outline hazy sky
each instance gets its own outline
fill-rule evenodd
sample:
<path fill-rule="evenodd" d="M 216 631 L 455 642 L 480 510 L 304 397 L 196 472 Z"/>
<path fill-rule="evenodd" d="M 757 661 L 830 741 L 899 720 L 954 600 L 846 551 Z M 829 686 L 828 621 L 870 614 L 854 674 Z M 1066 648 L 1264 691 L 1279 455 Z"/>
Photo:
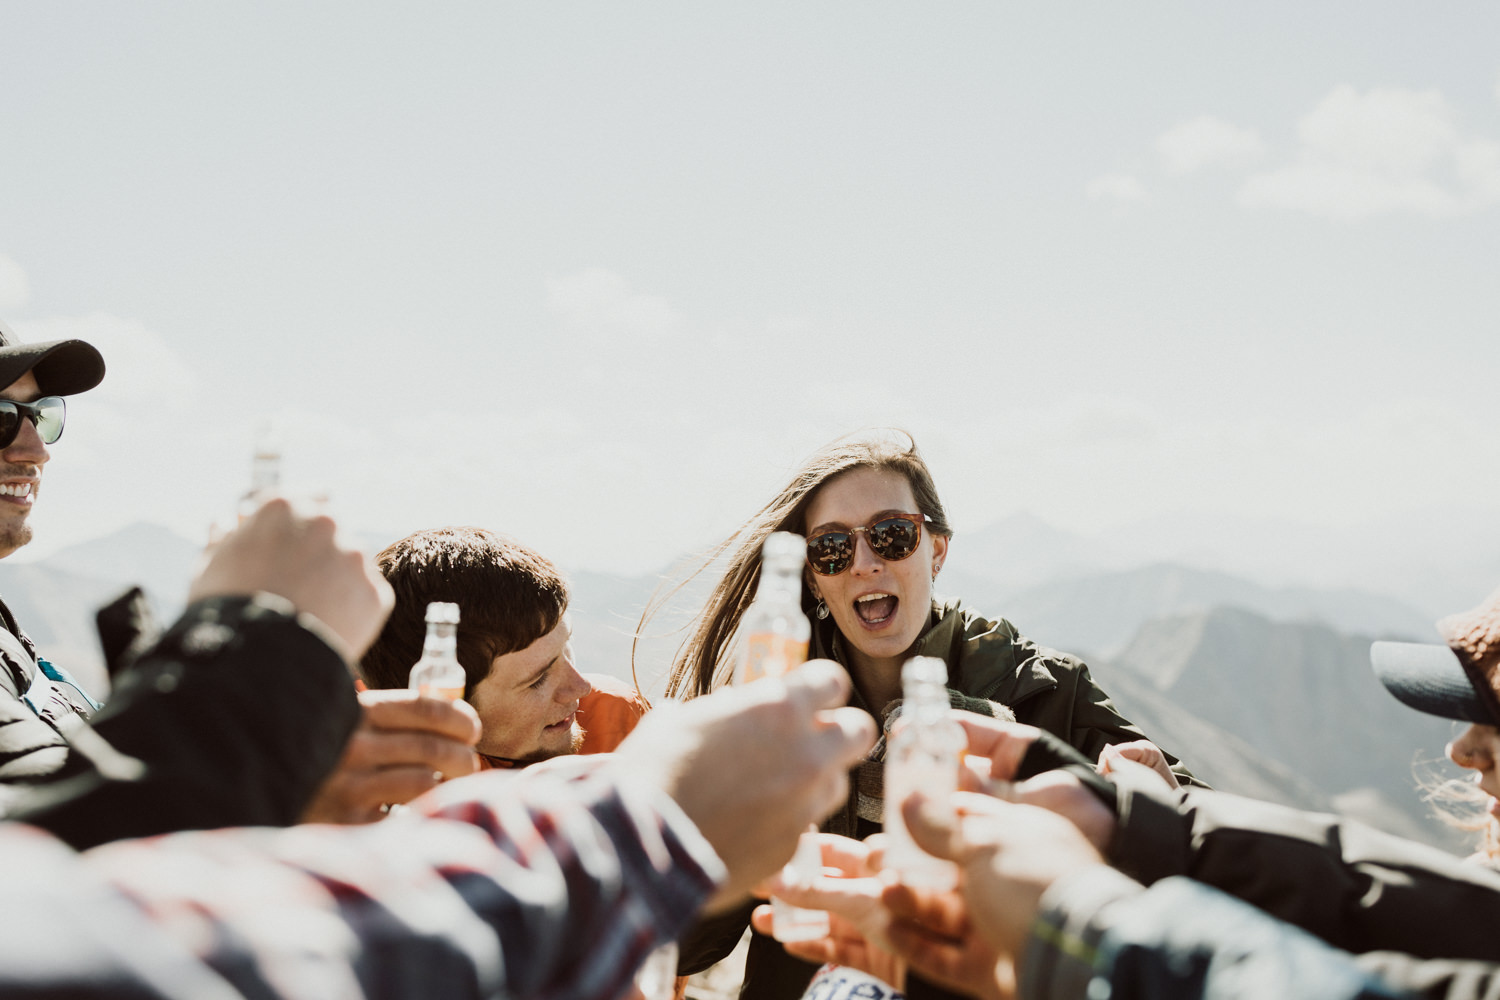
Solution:
<path fill-rule="evenodd" d="M 510 530 L 572 567 L 640 571 L 730 531 L 816 446 L 857 427 L 898 422 L 918 434 L 961 532 L 1024 509 L 1071 530 L 1092 531 L 1144 518 L 1252 515 L 1331 526 L 1412 516 L 1500 521 L 1500 6 L 1476 3 L 1050 4 L 765 3 L 0 3 L 0 312 L 30 340 L 83 335 L 104 350 L 111 372 L 101 389 L 75 400 L 38 503 L 36 554 L 143 519 L 200 535 L 245 486 L 255 426 L 274 425 L 292 492 L 328 492 L 342 521 L 376 536 L 458 521 Z"/>

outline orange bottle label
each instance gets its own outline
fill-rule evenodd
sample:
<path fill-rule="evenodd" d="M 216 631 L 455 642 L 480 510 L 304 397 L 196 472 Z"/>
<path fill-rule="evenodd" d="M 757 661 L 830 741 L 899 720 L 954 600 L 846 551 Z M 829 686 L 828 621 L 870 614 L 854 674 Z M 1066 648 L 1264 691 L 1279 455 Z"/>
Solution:
<path fill-rule="evenodd" d="M 756 633 L 747 638 L 747 653 L 740 682 L 749 682 L 767 676 L 780 676 L 805 661 L 807 656 L 807 641 L 768 633 Z"/>
<path fill-rule="evenodd" d="M 446 700 L 453 702 L 462 700 L 464 692 L 464 687 L 444 687 L 423 684 L 419 686 L 418 691 L 421 696 Z"/>

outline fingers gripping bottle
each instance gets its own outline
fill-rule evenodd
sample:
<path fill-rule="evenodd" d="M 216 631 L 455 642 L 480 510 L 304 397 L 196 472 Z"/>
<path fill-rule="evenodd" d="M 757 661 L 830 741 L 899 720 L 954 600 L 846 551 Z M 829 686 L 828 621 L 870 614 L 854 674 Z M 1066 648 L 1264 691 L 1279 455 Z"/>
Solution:
<path fill-rule="evenodd" d="M 907 661 L 902 670 L 903 701 L 900 722 L 888 743 L 884 772 L 884 829 L 887 839 L 884 867 L 896 871 L 902 883 L 917 888 L 950 889 L 957 884 L 957 868 L 952 862 L 934 857 L 919 848 L 909 834 L 900 807 L 913 792 L 921 791 L 932 802 L 942 807 L 959 788 L 959 771 L 967 742 L 963 728 L 949 714 L 949 699 L 946 687 L 947 667 L 943 660 L 932 657 L 916 657 Z"/>
<path fill-rule="evenodd" d="M 428 604 L 426 612 L 427 630 L 421 657 L 411 670 L 408 688 L 425 696 L 455 701 L 463 698 L 466 682 L 466 675 L 456 656 L 456 636 L 459 619 L 459 606 L 453 603 L 433 602 Z"/>
<path fill-rule="evenodd" d="M 761 573 L 755 599 L 746 612 L 742 624 L 746 647 L 738 678 L 743 682 L 781 675 L 805 661 L 811 626 L 801 608 L 802 570 L 806 554 L 804 537 L 791 532 L 771 533 L 762 546 Z M 831 929 L 827 912 L 799 908 L 773 896 L 773 936 L 781 942 L 825 938 Z M 806 884 L 821 875 L 821 851 L 813 827 L 799 839 L 797 850 L 782 872 L 783 879 L 794 884 Z"/>

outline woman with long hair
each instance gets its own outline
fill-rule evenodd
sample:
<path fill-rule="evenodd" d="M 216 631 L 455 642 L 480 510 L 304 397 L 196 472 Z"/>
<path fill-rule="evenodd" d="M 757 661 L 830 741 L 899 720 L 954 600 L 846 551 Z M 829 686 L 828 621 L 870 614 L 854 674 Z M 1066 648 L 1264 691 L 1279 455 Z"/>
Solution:
<path fill-rule="evenodd" d="M 849 671 L 855 687 L 851 701 L 889 726 L 901 696 L 900 667 L 911 656 L 937 656 L 947 664 L 950 702 L 958 708 L 1032 725 L 1052 732 L 1094 760 L 1109 746 L 1132 745 L 1125 753 L 1155 764 L 1170 782 L 1194 780 L 1173 758 L 1162 753 L 1117 712 L 1079 659 L 1034 644 L 1003 619 L 987 618 L 933 592 L 954 535 L 929 470 L 909 433 L 885 431 L 839 439 L 811 456 L 778 494 L 710 555 L 708 566 L 732 550 L 727 567 L 674 662 L 667 686 L 668 696 L 693 697 L 729 683 L 735 668 L 735 634 L 757 588 L 762 543 L 775 531 L 794 531 L 807 539 L 803 609 L 813 621 L 809 657 L 835 659 Z M 759 999 L 800 997 L 815 967 L 787 955 L 774 941 L 756 935 L 751 944 L 741 996 Z M 860 839 L 881 829 L 883 739 L 856 773 L 848 802 L 823 828 Z M 682 972 L 696 972 L 728 954 L 749 921 L 751 906 L 705 923 L 683 942 Z"/>

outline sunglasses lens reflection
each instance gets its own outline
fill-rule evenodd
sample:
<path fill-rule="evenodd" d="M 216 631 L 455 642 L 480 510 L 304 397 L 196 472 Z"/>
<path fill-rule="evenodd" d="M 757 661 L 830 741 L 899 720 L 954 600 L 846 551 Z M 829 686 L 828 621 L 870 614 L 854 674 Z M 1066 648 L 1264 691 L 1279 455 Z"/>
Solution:
<path fill-rule="evenodd" d="M 905 518 L 887 518 L 869 527 L 868 534 L 872 549 L 884 559 L 894 561 L 904 560 L 914 552 L 919 540 L 919 532 L 916 524 Z"/>
<path fill-rule="evenodd" d="M 7 401 L 0 400 L 0 447 L 8 446 L 14 439 L 18 433 L 21 420 L 24 419 L 16 405 Z"/>
<path fill-rule="evenodd" d="M 65 421 L 65 405 L 62 397 L 45 397 L 34 404 L 24 404 L 8 400 L 0 400 L 0 448 L 11 446 L 19 434 L 23 420 L 30 419 L 34 421 L 39 436 L 44 444 L 53 444 L 61 437 Z"/>
<path fill-rule="evenodd" d="M 38 411 L 36 424 L 39 435 L 45 444 L 52 444 L 59 440 L 63 430 L 65 418 L 65 406 L 61 397 L 47 397 L 36 403 Z"/>
<path fill-rule="evenodd" d="M 835 531 L 822 534 L 808 540 L 807 546 L 809 562 L 816 573 L 827 576 L 837 575 L 846 569 L 853 556 L 853 536 L 847 533 Z"/>
<path fill-rule="evenodd" d="M 848 568 L 853 558 L 855 547 L 855 533 L 864 530 L 871 548 L 880 558 L 889 561 L 899 561 L 907 558 L 915 551 L 920 539 L 920 524 L 907 517 L 888 517 L 877 522 L 856 532 L 835 531 L 824 532 L 807 540 L 807 559 L 815 572 L 825 576 L 838 575 Z"/>

